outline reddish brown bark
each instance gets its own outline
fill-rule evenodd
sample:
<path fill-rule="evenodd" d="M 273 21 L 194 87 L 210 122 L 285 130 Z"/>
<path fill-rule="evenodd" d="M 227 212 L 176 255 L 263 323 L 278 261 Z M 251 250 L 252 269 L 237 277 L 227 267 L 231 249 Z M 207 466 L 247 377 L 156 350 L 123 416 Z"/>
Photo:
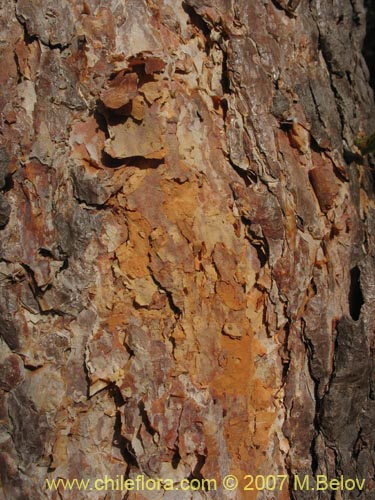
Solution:
<path fill-rule="evenodd" d="M 309 476 L 312 489 L 317 475 L 366 479 L 360 498 L 373 498 L 374 401 L 373 388 L 375 206 L 372 171 L 367 157 L 360 165 L 353 145 L 358 130 L 370 133 L 375 108 L 361 49 L 366 17 L 360 0 L 287 2 L 210 0 L 162 1 L 143 0 L 99 1 L 22 0 L 5 2 L 1 8 L 1 87 L 0 214 L 1 454 L 2 496 L 11 499 L 77 499 L 77 491 L 49 491 L 44 479 L 137 478 L 215 479 L 218 491 L 160 492 L 161 498 L 224 498 L 331 499 L 334 492 L 293 490 L 293 475 Z M 244 491 L 248 474 L 288 475 L 289 484 L 276 491 Z M 80 491 L 80 498 L 124 498 L 124 492 Z M 221 485 L 227 474 L 235 474 L 241 483 L 232 493 Z M 156 498 L 155 492 L 133 491 L 126 498 Z M 355 494 L 342 491 L 340 499 Z"/>

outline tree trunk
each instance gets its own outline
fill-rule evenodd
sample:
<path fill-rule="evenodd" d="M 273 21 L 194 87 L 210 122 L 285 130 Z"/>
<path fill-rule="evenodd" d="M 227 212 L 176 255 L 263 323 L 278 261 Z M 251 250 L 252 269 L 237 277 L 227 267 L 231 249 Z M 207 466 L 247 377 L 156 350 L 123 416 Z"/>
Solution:
<path fill-rule="evenodd" d="M 0 222 L 1 443 L 0 466 L 3 499 L 20 499 L 289 499 L 374 498 L 374 400 L 375 206 L 370 158 L 361 159 L 353 144 L 359 131 L 369 135 L 375 114 L 367 67 L 360 52 L 365 32 L 365 13 L 362 0 L 274 0 L 84 0 L 4 0 L 1 7 L 1 79 Z M 124 491 L 98 490 L 104 477 L 119 480 L 164 479 L 164 490 L 151 490 L 153 482 Z M 90 479 L 90 488 L 47 487 L 46 479 Z M 352 492 L 348 481 L 336 491 L 323 480 L 366 480 Z M 194 491 L 174 490 L 185 477 Z M 251 480 L 251 475 L 270 476 L 266 482 Z M 204 486 L 204 479 L 216 480 L 216 487 Z"/>

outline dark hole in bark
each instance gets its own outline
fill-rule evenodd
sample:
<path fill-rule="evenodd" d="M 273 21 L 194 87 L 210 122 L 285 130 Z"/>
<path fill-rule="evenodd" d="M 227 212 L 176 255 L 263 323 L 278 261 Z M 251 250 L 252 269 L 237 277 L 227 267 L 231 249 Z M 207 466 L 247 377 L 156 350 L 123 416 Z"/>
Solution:
<path fill-rule="evenodd" d="M 223 114 L 223 119 L 224 123 L 226 123 L 226 119 L 228 111 L 229 108 L 227 99 L 224 97 L 220 102 L 222 108 Z"/>
<path fill-rule="evenodd" d="M 178 449 L 176 449 L 172 458 L 172 467 L 176 470 L 181 460 L 181 457 Z"/>
<path fill-rule="evenodd" d="M 60 272 L 68 268 L 69 266 L 69 262 L 68 258 L 66 258 L 63 260 L 63 264 L 60 269 Z"/>
<path fill-rule="evenodd" d="M 101 160 L 103 164 L 107 167 L 112 168 L 117 168 L 129 166 L 130 167 L 136 167 L 140 169 L 156 168 L 162 164 L 164 160 L 160 159 L 145 158 L 141 156 L 134 156 L 126 158 L 113 158 L 104 151 L 103 151 L 101 156 Z"/>
<path fill-rule="evenodd" d="M 362 293 L 360 286 L 360 269 L 356 266 L 350 270 L 350 279 L 349 302 L 349 308 L 350 314 L 353 320 L 357 321 L 360 315 L 362 304 L 363 306 L 364 301 Z"/>
<path fill-rule="evenodd" d="M 226 52 L 223 52 L 222 72 L 221 81 L 222 89 L 225 94 L 230 94 L 231 92 L 230 82 L 230 78 L 227 59 L 228 59 L 227 54 Z"/>
<path fill-rule="evenodd" d="M 365 0 L 364 5 L 367 10 L 366 19 L 366 34 L 363 46 L 363 54 L 368 66 L 370 73 L 370 84 L 375 92 L 375 25 L 375 0 Z"/>
<path fill-rule="evenodd" d="M 13 179 L 12 174 L 8 174 L 5 178 L 5 182 L 4 184 L 3 191 L 6 192 L 10 190 L 14 187 L 14 183 Z"/>
<path fill-rule="evenodd" d="M 282 380 L 285 381 L 290 367 L 290 360 L 286 360 L 283 362 L 282 369 Z"/>
<path fill-rule="evenodd" d="M 103 164 L 107 167 L 113 168 L 117 168 L 122 167 L 126 165 L 126 163 L 124 159 L 119 159 L 113 158 L 104 151 L 102 151 L 101 160 Z"/>
<path fill-rule="evenodd" d="M 38 252 L 41 256 L 48 258 L 54 259 L 54 257 L 51 251 L 47 249 L 43 248 L 40 248 Z"/>

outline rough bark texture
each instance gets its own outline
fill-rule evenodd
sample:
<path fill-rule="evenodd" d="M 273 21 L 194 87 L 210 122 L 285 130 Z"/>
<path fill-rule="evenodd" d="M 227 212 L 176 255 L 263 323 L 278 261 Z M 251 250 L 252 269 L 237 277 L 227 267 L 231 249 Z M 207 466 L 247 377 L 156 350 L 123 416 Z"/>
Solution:
<path fill-rule="evenodd" d="M 366 35 L 364 40 L 363 49 L 363 53 L 367 63 L 370 73 L 370 84 L 373 90 L 375 89 L 375 39 L 374 35 L 375 29 L 375 0 L 365 0 L 364 2 L 366 10 Z"/>
<path fill-rule="evenodd" d="M 363 165 L 345 162 L 358 130 L 370 133 L 375 108 L 361 49 L 365 31 L 365 12 L 361 1 L 173 0 L 7 0 L 0 5 L 1 33 L 0 276 L 1 496 L 7 499 L 77 499 L 77 492 L 45 490 L 45 478 L 92 478 L 115 475 L 184 478 L 221 478 L 228 474 L 322 474 L 366 478 L 365 492 L 342 493 L 342 498 L 374 498 L 374 402 L 375 208 L 372 172 L 366 159 Z M 165 492 L 164 499 L 212 498 L 330 499 L 332 492 L 297 492 L 289 488 L 278 491 Z M 123 492 L 79 492 L 79 499 L 123 498 Z M 130 492 L 127 499 L 156 498 L 155 493 Z"/>

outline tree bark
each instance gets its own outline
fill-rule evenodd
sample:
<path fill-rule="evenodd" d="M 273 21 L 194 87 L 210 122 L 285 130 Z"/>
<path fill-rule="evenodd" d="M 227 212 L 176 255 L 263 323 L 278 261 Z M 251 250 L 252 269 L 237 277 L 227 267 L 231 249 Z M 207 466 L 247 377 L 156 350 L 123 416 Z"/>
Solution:
<path fill-rule="evenodd" d="M 199 499 L 289 499 L 374 498 L 374 402 L 375 206 L 371 158 L 360 159 L 353 143 L 359 131 L 373 133 L 374 105 L 367 67 L 360 52 L 366 29 L 363 1 L 269 0 L 86 0 L 9 0 L 1 5 L 1 27 L 0 272 L 0 398 L 2 498 L 9 499 Z M 45 479 L 96 479 L 109 478 L 170 478 L 177 485 L 181 479 L 216 479 L 216 491 L 77 491 L 48 489 Z M 316 489 L 318 476 L 366 479 L 362 491 Z M 288 475 L 288 482 L 274 490 L 248 490 L 249 475 Z M 238 488 L 230 492 L 222 482 L 229 473 L 239 478 Z M 297 488 L 294 477 L 309 477 L 310 491 Z"/>

